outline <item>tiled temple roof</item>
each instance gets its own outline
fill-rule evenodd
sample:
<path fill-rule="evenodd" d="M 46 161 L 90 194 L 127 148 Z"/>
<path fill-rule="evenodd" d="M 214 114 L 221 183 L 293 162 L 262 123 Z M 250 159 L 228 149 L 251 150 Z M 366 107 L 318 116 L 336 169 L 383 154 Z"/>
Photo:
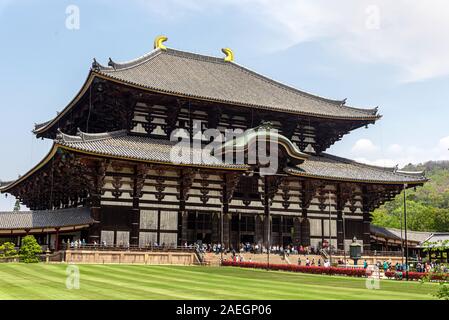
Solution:
<path fill-rule="evenodd" d="M 113 132 L 103 133 L 86 133 L 80 132 L 76 135 L 69 135 L 59 132 L 51 151 L 39 164 L 23 176 L 7 185 L 0 186 L 1 192 L 6 192 L 35 172 L 49 161 L 56 153 L 60 149 L 96 156 L 143 162 L 185 166 L 235 170 L 249 170 L 250 166 L 246 164 L 227 163 L 218 158 L 211 156 L 201 148 L 197 147 L 190 149 L 192 157 L 188 158 L 171 157 L 172 150 L 177 142 L 137 135 L 129 135 L 125 129 Z M 283 170 L 289 174 L 303 177 L 335 181 L 356 182 L 379 184 L 398 184 L 421 185 L 427 181 L 423 172 L 402 172 L 392 168 L 384 168 L 360 163 L 350 160 L 323 153 L 319 155 L 305 154 L 301 159 L 302 163 L 293 166 L 293 162 Z"/>
<path fill-rule="evenodd" d="M 390 229 L 378 226 L 371 224 L 370 227 L 370 233 L 373 235 L 387 239 L 400 240 L 400 237 L 396 235 L 396 233 L 390 231 Z"/>
<path fill-rule="evenodd" d="M 420 246 L 421 247 L 439 247 L 443 246 L 447 247 L 447 246 L 449 242 L 449 232 L 437 232 L 430 234 L 428 237 L 421 241 Z"/>
<path fill-rule="evenodd" d="M 87 225 L 93 223 L 93 220 L 90 215 L 90 208 L 71 208 L 69 209 L 34 211 L 22 211 L 0 212 L 0 230 L 36 229 L 65 227 Z"/>
<path fill-rule="evenodd" d="M 402 184 L 406 183 L 413 184 L 421 184 L 427 181 L 423 172 L 402 172 L 393 168 L 386 168 L 364 164 L 351 160 L 323 153 L 318 156 L 312 155 L 305 161 L 295 167 L 289 167 L 284 170 L 290 174 L 307 177 L 335 180 L 361 182 L 380 183 Z"/>
<path fill-rule="evenodd" d="M 177 158 L 180 162 L 173 162 L 171 159 L 171 153 L 174 146 L 178 142 L 141 136 L 127 135 L 126 130 L 114 131 L 116 132 L 93 134 L 80 132 L 75 136 L 59 133 L 56 141 L 58 145 L 77 151 L 113 157 L 124 158 L 130 160 L 135 160 L 160 163 L 199 166 L 223 168 L 244 169 L 248 168 L 248 165 L 238 164 L 227 164 L 203 152 L 201 148 L 195 148 L 190 149 L 192 156 L 191 160 L 187 159 Z"/>
<path fill-rule="evenodd" d="M 108 68 L 95 63 L 92 70 L 100 75 L 133 85 L 150 89 L 163 93 L 213 101 L 279 111 L 283 111 L 307 115 L 335 118 L 376 120 L 380 117 L 377 113 L 377 108 L 369 109 L 354 108 L 345 105 L 345 100 L 333 100 L 310 94 L 266 77 L 233 62 L 226 61 L 222 58 L 207 56 L 168 48 L 165 50 L 157 49 L 135 60 L 124 63 L 116 63 L 111 61 Z"/>
<path fill-rule="evenodd" d="M 368 109 L 351 107 L 346 105 L 346 99 L 334 100 L 308 93 L 269 78 L 237 64 L 217 57 L 203 55 L 167 48 L 166 50 L 156 49 L 141 57 L 124 63 L 117 63 L 110 60 L 108 67 L 100 65 L 95 59 L 86 82 L 75 97 L 54 119 L 35 125 L 34 131 L 37 135 L 52 126 L 74 106 L 87 91 L 93 81 L 97 77 L 162 94 L 260 109 L 333 119 L 345 119 L 372 123 L 381 117 L 377 112 L 377 107 Z"/>
<path fill-rule="evenodd" d="M 408 242 L 414 242 L 418 248 L 433 247 L 438 247 L 443 245 L 449 241 L 449 232 L 441 232 L 421 231 L 417 231 L 407 230 L 407 238 Z M 392 240 L 401 240 L 401 230 L 394 228 L 388 228 L 377 226 L 370 224 L 370 233 L 374 236 Z M 403 229 L 402 233 L 402 237 L 405 241 L 405 233 Z"/>
<path fill-rule="evenodd" d="M 92 134 L 80 133 L 76 136 L 71 136 L 60 133 L 58 143 L 73 150 L 110 156 L 123 157 L 130 159 L 169 163 L 172 163 L 170 156 L 171 149 L 176 142 L 171 142 L 166 140 L 162 140 L 139 136 L 133 136 L 127 135 L 126 131 L 117 131 L 112 133 Z M 404 173 L 393 168 L 384 168 L 360 163 L 347 159 L 325 154 L 318 155 L 311 155 L 302 163 L 294 167 L 287 167 L 286 172 L 290 174 L 309 177 L 336 180 L 364 182 L 379 183 L 396 183 L 401 184 L 406 183 L 415 184 L 423 183 L 427 181 L 422 172 L 410 173 Z M 245 165 L 237 165 L 220 162 L 212 163 L 203 158 L 203 163 L 189 163 L 193 165 L 200 165 L 209 166 L 213 164 L 219 167 L 235 168 L 245 168 Z M 192 149 L 192 152 L 198 155 L 202 150 Z M 216 158 L 210 158 L 216 161 Z"/>

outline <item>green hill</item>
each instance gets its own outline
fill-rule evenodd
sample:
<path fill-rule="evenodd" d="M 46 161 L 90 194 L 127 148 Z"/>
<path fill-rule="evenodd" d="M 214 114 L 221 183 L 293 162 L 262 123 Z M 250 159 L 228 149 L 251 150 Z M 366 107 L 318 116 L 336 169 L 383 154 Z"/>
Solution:
<path fill-rule="evenodd" d="M 408 229 L 418 231 L 449 231 L 449 161 L 431 161 L 417 165 L 409 164 L 402 169 L 408 171 L 425 170 L 426 176 L 429 180 L 423 187 L 417 187 L 416 190 L 411 189 L 407 189 L 406 197 L 407 201 L 407 219 Z M 387 203 L 373 212 L 373 224 L 381 226 L 399 228 L 401 216 L 403 212 L 403 194 L 401 193 L 392 201 Z"/>

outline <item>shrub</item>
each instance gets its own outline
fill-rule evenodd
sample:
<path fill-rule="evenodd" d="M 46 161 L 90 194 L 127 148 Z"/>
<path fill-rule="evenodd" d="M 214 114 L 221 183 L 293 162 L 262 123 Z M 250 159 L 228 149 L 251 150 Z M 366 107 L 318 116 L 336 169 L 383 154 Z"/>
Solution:
<path fill-rule="evenodd" d="M 347 268 L 329 267 L 307 266 L 294 265 L 282 264 L 270 264 L 269 267 L 270 270 L 275 270 L 297 272 L 316 274 L 339 275 L 343 275 L 357 277 L 362 277 L 367 275 L 365 269 L 359 268 Z M 246 268 L 267 269 L 267 263 L 249 262 L 243 262 L 223 261 L 221 266 L 234 266 Z"/>
<path fill-rule="evenodd" d="M 39 262 L 39 259 L 38 254 L 42 253 L 42 251 L 41 247 L 37 242 L 34 236 L 30 235 L 26 236 L 22 239 L 22 245 L 19 251 L 21 262 L 28 263 L 32 263 Z"/>
<path fill-rule="evenodd" d="M 17 256 L 17 250 L 16 252 L 14 243 L 8 242 L 6 242 L 1 245 L 0 246 L 0 258 L 13 258 Z"/>
<path fill-rule="evenodd" d="M 429 273 L 413 272 L 409 272 L 408 275 L 409 280 L 418 280 L 439 281 L 443 281 L 447 280 L 449 276 L 448 274 L 436 273 Z M 394 278 L 400 280 L 405 279 L 405 272 L 391 271 L 387 271 L 386 273 L 385 271 L 385 276 L 389 278 Z"/>
<path fill-rule="evenodd" d="M 439 299 L 445 300 L 449 300 L 449 285 L 443 282 L 441 282 L 437 291 L 434 295 L 435 296 Z"/>

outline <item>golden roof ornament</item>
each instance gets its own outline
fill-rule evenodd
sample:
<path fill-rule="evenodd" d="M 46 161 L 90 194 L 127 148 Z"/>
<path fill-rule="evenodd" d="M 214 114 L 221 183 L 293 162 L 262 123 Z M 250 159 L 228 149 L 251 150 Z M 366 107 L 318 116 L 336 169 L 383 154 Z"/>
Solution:
<path fill-rule="evenodd" d="M 221 52 L 222 51 L 226 56 L 223 61 L 230 62 L 234 61 L 234 56 L 233 51 L 229 48 L 222 48 Z"/>
<path fill-rule="evenodd" d="M 161 35 L 159 36 L 157 36 L 154 41 L 154 49 L 158 49 L 158 48 L 162 50 L 166 50 L 167 48 L 166 46 L 162 44 L 164 42 L 168 40 L 169 39 L 165 36 Z"/>

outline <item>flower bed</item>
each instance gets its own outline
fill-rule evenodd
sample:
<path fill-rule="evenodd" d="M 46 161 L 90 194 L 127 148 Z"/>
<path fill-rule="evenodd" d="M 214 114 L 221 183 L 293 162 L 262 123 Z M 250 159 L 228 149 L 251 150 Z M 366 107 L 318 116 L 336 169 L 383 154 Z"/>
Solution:
<path fill-rule="evenodd" d="M 347 268 L 329 267 L 307 266 L 294 265 L 282 264 L 270 264 L 269 267 L 270 270 L 276 270 L 307 273 L 314 274 L 339 275 L 343 275 L 357 277 L 362 277 L 367 276 L 367 271 L 362 268 Z M 234 266 L 246 268 L 267 269 L 267 263 L 251 262 L 245 262 L 223 261 L 221 266 Z"/>
<path fill-rule="evenodd" d="M 405 278 L 405 272 L 391 271 L 387 271 L 386 273 L 385 271 L 385 276 L 389 278 L 394 278 L 400 280 Z M 428 273 L 414 272 L 409 272 L 408 275 L 409 280 L 420 280 L 429 275 Z M 438 281 L 445 280 L 449 279 L 449 274 L 441 274 L 435 273 L 430 276 L 430 280 Z"/>

